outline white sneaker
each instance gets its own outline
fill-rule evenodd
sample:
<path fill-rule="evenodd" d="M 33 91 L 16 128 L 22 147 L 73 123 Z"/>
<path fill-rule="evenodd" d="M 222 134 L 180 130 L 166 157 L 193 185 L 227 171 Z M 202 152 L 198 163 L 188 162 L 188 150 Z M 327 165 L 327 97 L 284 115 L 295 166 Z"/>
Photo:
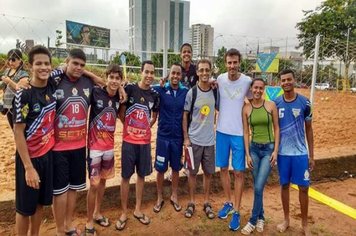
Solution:
<path fill-rule="evenodd" d="M 247 235 L 251 234 L 254 230 L 256 227 L 249 222 L 243 227 L 243 229 L 241 231 L 242 234 Z"/>
<path fill-rule="evenodd" d="M 264 228 L 264 220 L 260 219 L 257 220 L 256 228 L 257 232 L 261 232 L 259 233 L 263 232 Z"/>

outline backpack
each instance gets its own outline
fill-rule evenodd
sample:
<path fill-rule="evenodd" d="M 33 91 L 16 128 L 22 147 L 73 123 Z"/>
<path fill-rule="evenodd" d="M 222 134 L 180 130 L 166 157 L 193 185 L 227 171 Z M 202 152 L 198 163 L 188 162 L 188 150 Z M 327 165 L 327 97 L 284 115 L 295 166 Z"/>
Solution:
<path fill-rule="evenodd" d="M 194 107 L 195 102 L 197 97 L 197 92 L 198 88 L 197 85 L 196 85 L 191 88 L 192 90 L 192 101 L 189 114 L 188 125 L 188 129 L 189 129 L 191 121 L 192 121 L 192 115 Z M 213 92 L 215 103 L 215 108 L 218 112 L 219 108 L 219 100 L 218 91 L 216 88 L 212 90 Z"/>

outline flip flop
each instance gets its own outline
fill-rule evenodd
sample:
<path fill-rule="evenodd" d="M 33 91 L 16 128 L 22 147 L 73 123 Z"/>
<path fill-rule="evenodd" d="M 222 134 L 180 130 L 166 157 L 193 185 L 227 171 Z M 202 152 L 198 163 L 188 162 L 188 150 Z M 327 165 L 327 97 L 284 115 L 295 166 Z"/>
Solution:
<path fill-rule="evenodd" d="M 163 200 L 159 203 L 161 204 L 156 205 L 153 207 L 153 211 L 156 213 L 159 213 L 161 210 L 164 204 L 164 200 Z"/>
<path fill-rule="evenodd" d="M 80 236 L 81 235 L 81 231 L 76 228 L 75 228 L 71 230 L 66 232 L 65 233 L 66 236 Z"/>
<path fill-rule="evenodd" d="M 176 212 L 178 212 L 182 210 L 182 207 L 176 202 L 175 202 L 171 199 L 170 198 L 170 202 L 174 208 Z"/>
<path fill-rule="evenodd" d="M 86 227 L 85 226 L 85 232 L 84 234 L 85 236 L 90 235 L 94 235 L 92 236 L 96 235 L 96 229 L 94 227 L 90 229 Z"/>
<path fill-rule="evenodd" d="M 110 224 L 109 219 L 104 216 L 102 216 L 102 217 L 98 219 L 94 219 L 95 223 L 96 223 L 101 226 L 104 227 L 108 227 Z"/>
<path fill-rule="evenodd" d="M 141 223 L 145 225 L 146 225 L 150 224 L 150 220 L 149 217 L 148 217 L 144 214 L 143 214 L 140 216 L 138 216 L 134 214 L 134 217 Z"/>
<path fill-rule="evenodd" d="M 116 222 L 115 227 L 117 230 L 121 231 L 125 228 L 127 220 L 129 219 L 127 217 L 126 219 L 122 221 L 121 219 L 120 221 L 120 219 Z M 118 227 L 118 222 L 120 224 Z"/>

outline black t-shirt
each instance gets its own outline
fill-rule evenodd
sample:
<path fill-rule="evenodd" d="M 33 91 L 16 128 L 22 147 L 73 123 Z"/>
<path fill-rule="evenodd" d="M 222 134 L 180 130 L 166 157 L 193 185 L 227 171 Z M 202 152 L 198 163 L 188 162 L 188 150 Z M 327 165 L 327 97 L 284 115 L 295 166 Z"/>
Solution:
<path fill-rule="evenodd" d="M 119 99 L 119 91 L 114 96 L 110 96 L 107 91 L 106 88 L 94 87 L 91 99 L 91 105 L 89 123 L 88 148 L 92 150 L 103 150 L 101 151 L 109 150 L 114 148 L 114 135 L 116 124 L 116 120 L 118 116 L 118 111 L 120 104 Z"/>
<path fill-rule="evenodd" d="M 195 65 L 191 63 L 189 69 L 188 68 L 187 72 L 183 66 L 181 66 L 182 70 L 182 81 L 181 81 L 183 85 L 189 89 L 196 85 L 197 81 L 198 81 L 198 77 L 196 73 L 196 67 Z"/>
<path fill-rule="evenodd" d="M 13 103 L 14 112 L 13 117 L 14 123 L 26 123 L 25 132 L 25 137 L 30 157 L 33 158 L 42 156 L 52 149 L 55 141 L 54 136 L 54 122 L 56 107 L 55 91 L 56 89 L 54 81 L 49 79 L 46 87 L 40 88 L 33 86 L 29 89 L 17 91 Z"/>
<path fill-rule="evenodd" d="M 55 151 L 70 150 L 78 149 L 86 146 L 87 122 L 87 117 L 93 86 L 93 82 L 89 79 L 83 76 L 73 82 L 64 74 L 62 74 L 56 91 L 57 103 L 57 111 L 55 119 L 55 136 L 56 142 L 54 148 Z"/>

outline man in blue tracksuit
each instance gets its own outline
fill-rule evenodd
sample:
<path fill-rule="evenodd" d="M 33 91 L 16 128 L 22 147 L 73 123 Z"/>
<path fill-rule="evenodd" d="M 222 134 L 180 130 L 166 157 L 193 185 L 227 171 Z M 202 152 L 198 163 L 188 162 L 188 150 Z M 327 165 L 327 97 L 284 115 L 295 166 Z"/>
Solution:
<path fill-rule="evenodd" d="M 182 167 L 181 161 L 183 145 L 183 139 L 182 122 L 185 99 L 188 89 L 181 84 L 180 81 L 182 77 L 182 70 L 180 64 L 173 64 L 171 67 L 167 83 L 163 86 L 155 86 L 154 88 L 160 95 L 160 103 L 156 149 L 155 168 L 157 171 L 157 203 L 153 209 L 157 214 L 161 209 L 164 203 L 162 192 L 162 188 L 164 177 L 164 173 L 168 170 L 168 163 L 172 169 L 172 193 L 170 198 L 170 202 L 176 211 L 180 211 L 182 208 L 178 202 L 177 192 L 179 176 L 179 172 Z"/>

